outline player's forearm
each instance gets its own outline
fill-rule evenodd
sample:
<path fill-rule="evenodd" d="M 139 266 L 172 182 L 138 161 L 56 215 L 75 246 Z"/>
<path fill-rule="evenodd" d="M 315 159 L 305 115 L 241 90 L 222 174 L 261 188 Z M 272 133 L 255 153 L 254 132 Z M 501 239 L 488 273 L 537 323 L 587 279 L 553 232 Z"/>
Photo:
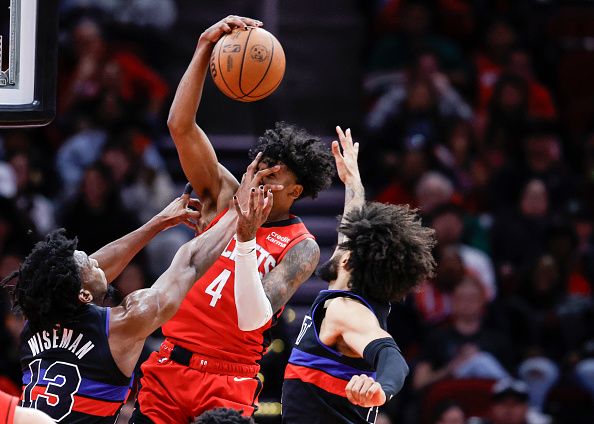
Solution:
<path fill-rule="evenodd" d="M 165 224 L 160 217 L 153 217 L 152 219 L 139 228 L 115 241 L 110 243 L 91 255 L 91 258 L 97 260 L 100 268 L 104 271 L 108 283 L 113 282 L 134 257 L 161 231 L 165 228 Z"/>
<path fill-rule="evenodd" d="M 157 291 L 162 301 L 160 305 L 160 313 L 168 319 L 169 315 L 173 315 L 194 284 L 214 263 L 220 256 L 222 252 L 233 236 L 235 229 L 236 212 L 228 211 L 214 226 L 200 235 L 179 248 L 168 270 L 153 284 L 152 289 Z"/>
<path fill-rule="evenodd" d="M 168 121 L 168 125 L 172 133 L 181 133 L 190 131 L 196 127 L 195 119 L 196 115 L 202 95 L 204 83 L 208 67 L 209 60 L 213 47 L 212 43 L 205 42 L 201 40 L 199 42 L 191 62 L 183 76 L 178 86 L 170 111 Z"/>
<path fill-rule="evenodd" d="M 236 247 L 237 251 L 235 262 L 235 303 L 238 320 L 238 327 L 243 331 L 252 331 L 261 327 L 269 321 L 273 314 L 272 307 L 270 302 L 264 290 L 261 279 L 259 274 L 256 253 L 256 242 L 255 238 L 244 242 L 239 242 L 239 234 Z"/>
<path fill-rule="evenodd" d="M 228 210 L 215 225 L 192 241 L 191 250 L 191 258 L 190 265 L 194 268 L 198 279 L 209 269 L 220 256 L 224 249 L 233 237 L 235 233 L 236 227 L 237 213 L 233 210 Z"/>
<path fill-rule="evenodd" d="M 218 197 L 221 181 L 218 160 L 214 149 L 203 130 L 196 124 L 196 114 L 201 100 L 204 82 L 208 68 L 208 64 L 213 44 L 200 40 L 191 62 L 180 82 L 171 107 L 168 122 L 169 130 L 176 147 L 185 176 L 193 186 L 195 191 L 205 200 L 209 198 L 214 201 Z"/>
<path fill-rule="evenodd" d="M 349 183 L 345 184 L 345 201 L 343 213 L 343 217 L 352 211 L 363 206 L 365 201 L 365 191 L 363 185 L 359 176 L 357 174 Z M 342 243 L 345 239 L 345 236 L 339 232 L 338 235 L 338 244 Z"/>

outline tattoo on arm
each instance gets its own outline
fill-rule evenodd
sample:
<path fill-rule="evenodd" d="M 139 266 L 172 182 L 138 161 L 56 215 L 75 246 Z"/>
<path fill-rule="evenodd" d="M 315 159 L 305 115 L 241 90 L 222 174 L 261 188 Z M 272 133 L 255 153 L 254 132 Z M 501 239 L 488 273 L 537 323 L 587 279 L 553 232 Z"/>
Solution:
<path fill-rule="evenodd" d="M 362 207 L 365 201 L 365 190 L 360 180 L 357 183 L 350 185 L 345 186 L 345 202 L 343 214 L 343 217 L 353 210 L 357 208 Z M 341 233 L 339 231 L 338 236 L 338 245 L 345 241 L 346 237 Z"/>
<path fill-rule="evenodd" d="M 314 271 L 319 261 L 320 251 L 316 242 L 312 239 L 305 239 L 294 246 L 286 255 L 280 264 L 264 277 L 263 282 L 264 290 L 270 301 L 273 311 L 278 311 L 292 296 L 302 283 L 310 277 Z"/>

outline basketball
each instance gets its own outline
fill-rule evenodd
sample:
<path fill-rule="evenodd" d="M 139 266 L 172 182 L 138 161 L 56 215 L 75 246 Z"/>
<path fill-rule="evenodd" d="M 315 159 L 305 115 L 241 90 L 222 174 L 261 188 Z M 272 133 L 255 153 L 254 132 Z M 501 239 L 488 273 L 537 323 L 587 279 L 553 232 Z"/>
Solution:
<path fill-rule="evenodd" d="M 210 61 L 210 70 L 213 80 L 218 88 L 227 96 L 235 100 L 250 102 L 262 99 L 273 93 L 279 86 L 283 78 L 285 70 L 285 57 L 283 49 L 278 40 L 269 32 L 261 28 L 249 27 L 247 30 L 236 29 L 232 32 L 222 37 L 216 44 L 213 50 Z"/>

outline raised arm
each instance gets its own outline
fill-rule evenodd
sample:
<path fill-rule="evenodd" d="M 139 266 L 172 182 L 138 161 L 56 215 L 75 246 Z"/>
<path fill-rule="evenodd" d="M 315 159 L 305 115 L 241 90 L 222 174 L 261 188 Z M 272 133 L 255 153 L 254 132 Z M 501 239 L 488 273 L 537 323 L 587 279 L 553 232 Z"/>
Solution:
<path fill-rule="evenodd" d="M 364 205 L 365 199 L 365 192 L 362 183 L 357 162 L 359 149 L 359 143 L 353 143 L 351 130 L 347 129 L 345 134 L 338 125 L 336 129 L 339 141 L 333 141 L 332 146 L 332 152 L 335 159 L 339 177 L 345 186 L 345 203 L 343 213 L 343 217 L 351 211 Z M 345 237 L 339 231 L 338 238 L 338 246 L 344 241 Z"/>
<path fill-rule="evenodd" d="M 99 266 L 104 272 L 108 283 L 113 282 L 134 257 L 160 232 L 173 226 L 183 223 L 189 225 L 193 225 L 191 221 L 196 222 L 201 218 L 200 205 L 198 199 L 189 199 L 189 193 L 185 193 L 182 197 L 177 198 L 158 214 L 138 229 L 103 247 L 89 257 L 98 261 Z M 186 207 L 191 205 L 198 210 L 192 210 Z"/>
<path fill-rule="evenodd" d="M 248 18 L 229 16 L 204 31 L 199 39 L 198 44 L 191 62 L 179 84 L 169 113 L 168 126 L 176 147 L 184 173 L 205 204 L 205 214 L 209 216 L 226 207 L 238 185 L 237 180 L 219 163 L 214 149 L 205 133 L 196 123 L 196 116 L 202 95 L 205 78 L 208 70 L 209 61 L 214 45 L 225 34 L 230 32 L 235 28 L 245 28 L 249 26 L 262 26 L 260 22 Z"/>

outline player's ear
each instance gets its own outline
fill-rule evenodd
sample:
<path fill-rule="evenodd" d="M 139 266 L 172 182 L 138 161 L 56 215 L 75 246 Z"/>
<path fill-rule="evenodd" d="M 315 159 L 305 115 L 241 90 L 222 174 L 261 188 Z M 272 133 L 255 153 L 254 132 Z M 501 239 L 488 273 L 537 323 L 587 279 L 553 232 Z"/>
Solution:
<path fill-rule="evenodd" d="M 292 190 L 289 192 L 289 196 L 293 197 L 295 200 L 299 199 L 299 198 L 303 192 L 303 186 L 299 184 L 294 184 Z"/>
<path fill-rule="evenodd" d="M 340 259 L 339 263 L 340 267 L 341 267 L 348 270 L 348 264 L 350 257 L 351 252 L 350 251 L 346 251 L 342 256 Z"/>
<path fill-rule="evenodd" d="M 86 304 L 92 303 L 93 299 L 93 296 L 90 291 L 85 289 L 81 289 L 78 296 L 79 300 L 81 303 Z"/>

